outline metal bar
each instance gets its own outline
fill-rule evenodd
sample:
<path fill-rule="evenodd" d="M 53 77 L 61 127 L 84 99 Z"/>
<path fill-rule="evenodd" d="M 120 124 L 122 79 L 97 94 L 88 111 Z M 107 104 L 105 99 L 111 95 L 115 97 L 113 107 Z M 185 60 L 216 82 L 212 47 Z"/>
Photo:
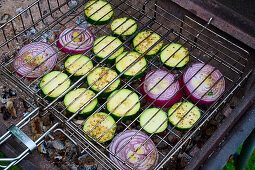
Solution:
<path fill-rule="evenodd" d="M 189 50 L 189 55 L 192 60 L 208 63 L 216 61 L 219 68 L 224 68 L 234 75 L 228 76 L 224 76 L 225 80 L 228 81 L 229 85 L 225 92 L 214 104 L 203 110 L 202 108 L 203 115 L 199 121 L 199 125 L 180 135 L 174 131 L 175 126 L 167 129 L 165 134 L 161 136 L 154 133 L 150 134 L 145 142 L 154 136 L 156 136 L 160 139 L 158 143 L 149 154 L 158 147 L 161 142 L 166 142 L 171 149 L 168 154 L 158 151 L 163 158 L 158 164 L 158 168 L 163 166 L 163 164 L 171 158 L 199 129 L 203 125 L 209 120 L 211 116 L 215 114 L 218 108 L 224 104 L 228 98 L 230 98 L 240 85 L 248 76 L 244 70 L 247 61 L 246 56 L 236 53 L 232 49 L 213 41 L 217 45 L 216 47 L 203 41 L 202 36 L 206 36 L 206 31 L 212 31 L 198 22 L 192 21 L 191 25 L 179 19 L 162 8 L 154 1 L 137 2 L 142 5 L 140 10 L 139 6 L 132 5 L 131 1 L 120 0 L 118 6 L 111 1 L 109 2 L 112 6 L 114 10 L 120 11 L 121 14 L 136 19 L 138 24 L 142 25 L 135 34 L 110 54 L 102 61 L 97 63 L 91 71 L 99 66 L 104 65 L 103 62 L 122 46 L 126 47 L 130 51 L 134 49 L 128 41 L 140 31 L 144 29 L 155 30 L 162 38 L 150 48 L 147 52 L 163 39 L 170 43 L 174 42 L 182 44 L 180 48 L 184 46 L 192 46 Z M 40 78 L 34 80 L 28 81 L 28 87 L 24 82 L 25 76 L 19 78 L 10 74 L 16 72 L 8 69 L 12 64 L 14 56 L 6 63 L 1 63 L 3 75 L 12 81 L 25 91 L 34 95 L 35 101 L 39 102 L 45 112 L 52 112 L 55 117 L 66 125 L 66 129 L 57 129 L 54 131 L 60 131 L 66 135 L 72 141 L 77 145 L 81 145 L 84 150 L 93 150 L 101 156 L 93 155 L 97 159 L 103 158 L 109 163 L 109 167 L 119 168 L 108 157 L 101 149 L 103 149 L 106 153 L 114 155 L 117 159 L 123 163 L 127 163 L 127 160 L 123 160 L 117 157 L 117 155 L 110 152 L 107 144 L 101 144 L 97 142 L 101 139 L 93 140 L 97 145 L 91 142 L 84 134 L 81 125 L 77 126 L 71 121 L 79 112 L 89 104 L 89 101 L 85 104 L 72 116 L 68 118 L 63 114 L 69 106 L 64 106 L 62 102 L 56 101 L 65 95 L 71 89 L 83 86 L 83 80 L 88 74 L 88 73 L 77 81 L 61 95 L 52 102 L 45 101 L 45 97 L 41 97 L 38 93 L 40 89 L 35 92 L 30 88 L 38 82 Z M 62 28 L 71 23 L 76 27 L 79 26 L 72 21 L 83 12 L 82 7 L 86 2 L 79 3 L 76 7 L 66 12 L 59 10 L 63 7 L 68 6 L 68 1 L 62 5 L 57 1 L 57 8 L 47 0 L 49 13 L 43 17 L 38 0 L 33 6 L 37 5 L 40 13 L 40 19 L 36 20 L 32 15 L 31 11 L 31 7 L 26 9 L 30 14 L 32 25 L 26 28 L 22 20 L 24 30 L 18 33 L 14 32 L 15 36 L 11 37 L 3 43 L 0 48 L 5 45 L 9 46 L 14 39 L 18 39 L 23 33 L 45 19 L 50 16 L 55 20 L 50 23 L 41 30 L 34 36 L 33 41 L 39 40 L 40 36 L 56 26 L 61 25 Z M 138 117 L 158 99 L 156 99 L 147 106 L 141 108 L 141 113 L 128 125 L 120 120 L 116 121 L 117 125 L 124 126 L 124 131 L 134 124 L 138 122 Z M 154 59 L 148 60 L 148 68 L 162 69 L 163 63 L 158 64 L 159 56 L 157 55 Z M 121 80 L 123 86 L 119 89 L 130 88 L 133 92 L 137 92 L 140 94 L 139 90 L 132 86 L 133 78 L 129 80 Z M 91 100 L 97 97 L 126 71 L 138 61 L 137 59 L 98 93 Z M 96 27 L 95 35 L 110 34 L 105 24 L 104 26 Z M 172 145 L 164 139 L 170 134 L 176 135 L 179 143 Z M 179 33 L 176 29 L 172 30 L 156 19 L 162 17 L 167 22 L 173 24 L 173 27 L 181 28 Z M 72 53 L 68 53 L 57 63 L 60 64 Z M 61 17 L 55 18 L 55 11 L 62 12 Z M 191 26 L 194 24 L 202 27 L 202 29 L 197 30 Z M 178 78 L 182 78 L 183 70 L 178 70 Z M 96 112 L 103 108 L 108 100 L 98 108 Z M 139 102 L 145 99 L 146 94 L 139 98 Z M 174 22 L 171 21 L 169 16 L 180 24 L 180 26 Z M 69 127 L 71 135 L 65 132 Z M 89 61 L 94 61 L 94 53 Z M 23 121 L 24 125 L 28 123 L 29 119 Z M 224 55 L 223 58 L 216 56 L 218 54 Z M 50 46 L 55 46 L 56 39 Z M 84 55 L 90 54 L 91 50 L 83 54 Z M 196 51 L 199 51 L 200 55 L 196 56 Z M 207 55 L 207 59 L 203 59 L 203 55 Z M 126 165 L 132 169 L 137 167 Z M 175 68 L 169 70 L 168 72 L 175 71 Z M 222 49 L 222 48 L 227 49 L 227 54 Z M 208 48 L 215 50 L 211 53 Z M 78 99 L 82 94 L 70 104 L 70 105 Z M 182 98 L 187 101 L 188 96 Z M 150 10 L 147 16 L 146 9 Z M 141 87 L 142 83 L 140 83 L 137 88 Z M 131 15 L 129 9 L 134 12 Z M 62 110 L 57 109 L 60 105 Z M 191 31 L 185 28 L 186 25 Z M 2 30 L 5 37 L 4 28 Z M 238 49 L 243 52 L 243 49 L 239 48 Z M 8 133 L 5 137 L 10 137 Z M 103 133 L 106 134 L 110 129 Z M 174 54 L 167 59 L 169 60 Z M 228 58 L 231 62 L 226 61 Z M 202 44 L 197 40 L 201 40 Z M 58 49 L 58 53 L 62 49 Z M 136 104 L 130 108 L 131 110 Z M 42 138 L 37 142 L 41 142 Z M 62 21 L 66 22 L 63 25 Z M 230 42 L 231 45 L 236 46 Z M 111 68 L 117 64 L 115 63 Z M 141 131 L 143 127 L 138 130 Z M 138 14 L 137 18 L 134 17 Z M 21 160 L 20 158 L 16 163 Z M 168 37 L 171 32 L 172 34 Z M 107 116 L 111 114 L 110 112 Z M 141 162 L 145 160 L 144 158 Z"/>

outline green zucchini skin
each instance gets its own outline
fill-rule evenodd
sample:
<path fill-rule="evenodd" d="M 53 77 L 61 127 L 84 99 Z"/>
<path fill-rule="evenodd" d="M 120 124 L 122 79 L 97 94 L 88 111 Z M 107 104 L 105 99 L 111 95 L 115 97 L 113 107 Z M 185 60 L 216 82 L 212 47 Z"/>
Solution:
<path fill-rule="evenodd" d="M 107 82 L 114 79 L 114 78 L 118 76 L 118 75 L 115 71 L 111 69 L 98 81 L 97 79 L 110 68 L 106 67 L 98 67 L 90 73 L 87 77 L 87 85 L 92 87 L 89 88 L 96 93 L 97 93 L 101 90 L 108 84 Z M 98 96 L 100 98 L 107 98 L 112 92 L 120 87 L 120 79 L 118 79 L 110 85 L 107 89 Z M 91 86 L 93 82 L 95 82 L 96 80 L 96 83 L 92 86 Z"/>
<path fill-rule="evenodd" d="M 138 53 L 144 54 L 149 48 L 159 40 L 161 39 L 161 36 L 155 33 L 156 32 L 148 31 L 143 31 L 138 33 L 133 40 L 133 45 L 135 49 Z M 146 59 L 150 59 L 157 55 L 160 51 L 163 45 L 163 41 L 160 41 L 149 51 L 145 54 Z"/>
<path fill-rule="evenodd" d="M 95 93 L 92 91 L 88 89 L 84 88 L 79 88 L 74 90 L 73 90 L 66 94 L 64 100 L 64 104 L 67 108 L 66 110 L 68 111 L 69 115 L 71 115 L 75 113 L 77 111 L 88 101 L 93 97 L 95 96 Z M 94 112 L 97 108 L 98 104 L 98 100 L 96 99 L 95 99 L 89 103 L 78 115 L 79 118 L 85 118 Z M 82 95 L 78 98 L 76 98 L 80 95 Z M 73 100 L 76 100 L 74 103 Z"/>
<path fill-rule="evenodd" d="M 122 121 L 129 120 L 136 116 L 136 115 L 139 111 L 141 106 L 140 105 L 139 96 L 135 93 L 134 92 L 133 94 L 131 90 L 127 89 L 120 89 L 122 90 L 112 92 L 110 96 L 108 97 L 106 105 L 106 110 L 108 113 L 112 112 L 111 115 L 116 119 L 114 120 L 118 120 L 122 117 Z M 120 109 L 121 106 L 122 108 L 125 106 L 129 107 L 123 110 Z M 132 93 L 129 97 L 126 100 L 125 98 L 131 93 Z M 113 109 L 117 106 L 118 106 L 115 110 Z M 131 108 L 132 108 L 130 111 L 128 110 Z M 121 116 L 125 115 L 124 117 Z M 128 112 L 128 113 L 125 112 L 129 111 Z M 120 104 L 119 106 L 117 105 Z M 134 107 L 132 106 L 135 105 Z"/>
<path fill-rule="evenodd" d="M 111 6 L 108 2 L 101 0 L 92 0 L 87 3 L 84 8 L 85 17 L 88 23 L 89 22 L 90 24 L 99 25 L 103 25 L 109 23 L 109 22 L 112 18 L 114 14 L 114 12 Z M 93 9 L 97 9 L 98 10 L 93 10 Z M 105 16 L 103 15 L 108 14 Z M 105 5 L 106 4 L 108 5 Z M 101 18 L 102 17 L 104 18 Z"/>
<path fill-rule="evenodd" d="M 120 73 L 136 60 L 138 58 L 142 55 L 141 54 L 137 52 L 133 51 L 129 52 L 131 53 L 125 52 L 124 52 L 117 57 L 115 61 L 116 65 L 115 66 L 118 73 Z M 147 62 L 145 58 L 143 57 L 137 62 L 122 75 L 123 78 L 132 79 L 130 78 L 134 77 L 133 80 L 135 80 L 141 78 L 145 74 L 146 70 Z M 136 75 L 134 74 L 139 73 Z"/>
<path fill-rule="evenodd" d="M 77 55 L 70 56 L 64 63 L 65 71 L 68 75 L 72 75 L 71 78 L 74 81 L 80 80 L 79 79 L 93 68 L 93 64 L 91 60 L 86 56 L 81 54 L 77 54 Z M 77 72 L 77 70 L 79 67 L 80 69 Z M 83 66 L 81 65 L 86 64 Z"/>
<path fill-rule="evenodd" d="M 146 110 L 145 110 L 139 118 L 141 128 L 142 126 L 144 130 L 149 133 L 160 133 L 167 129 L 167 124 L 167 113 L 166 113 L 162 110 L 158 108 L 150 108 Z M 146 125 L 146 123 L 148 120 L 149 122 Z M 155 129 L 159 128 L 158 129 L 158 130 Z M 149 119 L 152 118 L 151 120 Z"/>
<path fill-rule="evenodd" d="M 122 45 L 122 41 L 117 38 L 113 36 L 102 36 L 98 38 L 97 38 L 94 43 L 93 52 L 96 56 L 96 60 L 100 62 L 101 61 L 106 57 L 119 46 Z M 116 57 L 121 54 L 124 50 L 124 48 L 123 46 L 115 52 L 103 62 L 107 63 L 114 63 Z M 104 50 L 101 50 L 102 49 Z"/>
<path fill-rule="evenodd" d="M 181 46 L 183 45 L 176 43 L 170 43 L 172 44 L 168 44 L 163 47 L 160 54 L 160 59 L 161 61 L 164 65 L 166 67 L 169 69 L 176 68 L 176 69 L 180 69 L 184 68 L 189 61 L 189 57 L 188 54 L 189 52 L 187 48 Z M 173 54 L 175 55 L 171 56 Z M 170 58 L 169 58 L 170 56 L 172 57 Z M 167 62 L 164 61 L 168 60 L 167 61 Z M 175 51 L 178 50 L 177 52 Z"/>
<path fill-rule="evenodd" d="M 114 20 L 113 21 L 111 24 L 111 29 L 113 36 L 120 37 L 120 40 L 124 41 L 126 40 L 137 31 L 138 25 L 137 27 L 136 21 L 132 19 L 128 19 L 127 17 L 122 17 L 124 18 L 118 18 Z M 120 25 L 122 26 L 119 26 Z M 126 30 L 128 31 L 125 31 Z"/>
<path fill-rule="evenodd" d="M 89 135 L 96 140 L 109 129 L 111 129 L 97 142 L 101 143 L 104 143 L 111 140 L 114 136 L 117 126 L 115 120 L 109 115 L 106 119 L 99 124 Z M 100 113 L 95 113 L 89 118 L 85 121 L 84 125 L 83 130 L 87 133 L 94 127 L 103 119 L 108 115 L 109 114 L 107 114 L 103 112 L 98 112 Z M 89 136 L 88 139 L 90 139 Z"/>
<path fill-rule="evenodd" d="M 172 126 L 175 126 L 176 129 L 181 130 L 187 130 L 191 128 L 197 121 L 201 116 L 201 113 L 198 107 L 196 106 L 194 106 L 194 104 L 190 102 L 180 102 L 175 104 L 169 109 L 168 113 L 169 121 Z M 176 125 L 179 120 L 191 109 L 192 107 L 192 109 L 185 117 L 182 121 L 180 121 L 178 125 Z M 173 111 L 179 106 L 180 106 L 175 112 Z"/>
<path fill-rule="evenodd" d="M 52 71 L 44 76 L 41 80 L 39 85 L 41 90 L 42 95 L 44 96 L 46 100 L 52 101 L 62 94 L 63 92 L 69 88 L 71 84 L 71 80 L 69 79 L 67 74 L 63 73 L 62 73 L 59 71 Z M 51 91 L 55 88 L 56 88 L 52 93 Z M 62 96 L 61 98 L 58 100 L 62 100 Z M 47 85 L 47 82 L 51 82 L 49 83 Z M 58 84 L 63 83 L 60 85 Z M 56 78 L 53 77 L 57 76 L 56 77 Z M 63 82 L 64 80 L 64 84 Z M 65 80 L 66 79 L 68 80 Z M 46 96 L 48 97 L 45 97 Z"/>

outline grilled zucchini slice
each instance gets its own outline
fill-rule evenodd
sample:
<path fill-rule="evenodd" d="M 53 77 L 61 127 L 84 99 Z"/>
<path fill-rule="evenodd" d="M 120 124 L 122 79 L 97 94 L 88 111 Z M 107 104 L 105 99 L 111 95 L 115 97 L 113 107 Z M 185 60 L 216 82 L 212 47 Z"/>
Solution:
<path fill-rule="evenodd" d="M 128 52 L 124 52 L 116 58 L 116 68 L 117 72 L 121 73 L 124 70 L 130 65 L 134 62 L 135 62 L 128 70 L 123 74 L 123 77 L 130 79 L 131 78 L 134 76 L 135 76 L 134 79 L 137 79 L 143 76 L 145 72 L 147 63 L 146 59 L 143 57 L 136 61 L 135 63 L 136 58 L 137 59 L 142 56 L 141 55 L 141 54 L 137 52 L 133 51 L 129 53 Z"/>
<path fill-rule="evenodd" d="M 163 41 L 158 42 L 161 38 L 162 37 L 154 32 L 150 31 L 143 31 L 138 33 L 133 40 L 133 45 L 136 51 L 142 54 L 145 54 L 146 59 L 147 58 L 151 58 L 153 57 L 159 52 L 163 45 Z M 146 53 L 146 52 L 149 48 L 155 44 L 156 43 L 157 43 L 153 48 Z"/>
<path fill-rule="evenodd" d="M 184 67 L 189 61 L 189 58 L 188 53 L 189 53 L 187 48 L 181 46 L 183 45 L 180 45 L 182 44 L 172 43 L 164 46 L 160 54 L 160 58 L 162 63 L 168 68 L 174 68 L 172 67 L 180 68 Z"/>
<path fill-rule="evenodd" d="M 101 0 L 92 0 L 87 3 L 84 8 L 85 16 L 86 20 L 90 23 L 96 25 L 101 25 L 106 24 L 110 21 L 114 14 L 112 7 L 108 2 Z"/>
<path fill-rule="evenodd" d="M 169 118 L 169 122 L 178 129 L 182 130 L 186 130 L 192 127 L 197 121 L 201 116 L 201 114 L 199 108 L 192 103 L 190 102 L 180 102 L 175 104 L 169 109 L 168 114 Z"/>

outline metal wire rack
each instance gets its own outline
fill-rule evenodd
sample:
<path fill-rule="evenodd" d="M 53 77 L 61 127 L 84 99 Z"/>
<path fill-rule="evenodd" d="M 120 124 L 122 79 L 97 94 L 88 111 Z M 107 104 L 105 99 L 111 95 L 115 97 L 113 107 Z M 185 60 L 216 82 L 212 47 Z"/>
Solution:
<path fill-rule="evenodd" d="M 41 96 L 39 84 L 41 78 L 29 80 L 22 76 L 17 75 L 13 65 L 17 51 L 28 42 L 41 41 L 45 41 L 45 35 L 52 35 L 53 30 L 62 30 L 74 25 L 73 29 L 78 26 L 88 26 L 97 38 L 103 35 L 111 35 L 110 24 L 99 26 L 87 24 L 83 17 L 84 7 L 88 1 L 82 1 L 73 6 L 70 1 L 59 0 L 53 1 L 42 1 L 38 0 L 32 4 L 16 16 L 0 27 L 0 44 L 2 60 L 0 64 L 2 75 L 12 82 L 34 99 L 34 103 L 39 107 L 32 112 L 30 116 L 34 114 L 40 107 L 40 113 L 42 117 L 47 114 L 52 114 L 57 118 L 57 122 L 50 131 L 57 127 L 59 123 L 63 125 L 63 132 L 78 145 L 88 152 L 103 165 L 106 167 L 119 169 L 108 156 L 111 154 L 131 169 L 136 169 L 139 167 L 133 167 L 110 151 L 109 148 L 110 143 L 101 143 L 89 136 L 83 130 L 83 124 L 79 125 L 75 123 L 76 116 L 94 99 L 96 98 L 116 80 L 120 78 L 121 84 L 120 90 L 126 88 L 138 94 L 142 106 L 136 117 L 128 121 L 123 121 L 122 118 L 116 121 L 117 127 L 116 134 L 121 133 L 129 129 L 135 129 L 143 131 L 139 124 L 139 116 L 147 109 L 152 107 L 153 103 L 147 103 L 145 99 L 146 95 L 142 95 L 138 88 L 143 84 L 140 80 L 124 79 L 121 77 L 132 65 L 128 67 L 70 117 L 66 113 L 67 108 L 60 99 L 70 90 L 82 87 L 89 88 L 83 79 L 90 73 L 86 74 L 76 81 L 73 81 L 71 86 L 63 93 L 58 97 L 52 101 L 48 101 L 45 96 Z M 200 119 L 187 131 L 178 131 L 172 126 L 168 126 L 166 130 L 160 134 L 153 133 L 148 135 L 153 141 L 159 154 L 159 159 L 156 169 L 162 168 L 166 162 L 188 142 L 196 133 L 231 97 L 247 78 L 250 73 L 250 69 L 246 67 L 248 62 L 248 52 L 219 35 L 208 28 L 211 20 L 206 23 L 202 24 L 187 16 L 182 19 L 180 19 L 163 8 L 155 1 L 113 0 L 108 2 L 112 5 L 114 13 L 113 19 L 123 17 L 135 19 L 138 25 L 138 30 L 103 60 L 99 62 L 95 59 L 95 54 L 90 50 L 84 53 L 95 64 L 91 71 L 98 67 L 106 66 L 114 70 L 116 64 L 105 64 L 104 61 L 108 58 L 116 51 L 123 46 L 128 53 L 134 50 L 131 40 L 139 31 L 150 30 L 160 35 L 161 39 L 148 49 L 145 53 L 162 41 L 166 44 L 176 42 L 189 49 L 189 54 L 190 60 L 188 66 L 181 70 L 175 67 L 167 71 L 177 74 L 180 79 L 184 72 L 193 62 L 202 62 L 212 65 L 221 71 L 225 80 L 226 88 L 224 92 L 214 103 L 207 107 L 203 107 L 195 103 L 200 108 L 202 115 Z M 65 71 L 62 66 L 65 61 L 71 54 L 64 54 L 56 46 L 56 42 L 59 37 L 52 40 L 46 39 L 50 45 L 57 49 L 58 58 L 56 70 Z M 160 61 L 159 54 L 153 58 L 148 60 L 146 68 L 147 71 L 158 69 L 167 70 Z M 104 111 L 107 100 L 99 100 L 100 106 L 92 115 L 97 112 Z M 177 138 L 178 142 L 174 144 L 167 140 L 167 136 L 173 136 Z M 166 144 L 168 148 L 163 150 L 158 147 L 162 143 Z M 189 96 L 184 96 L 181 101 L 189 101 Z M 39 145 L 43 138 L 40 138 L 35 145 Z M 79 98 L 85 91 L 73 101 L 73 102 Z M 4 140 L 4 137 L 0 139 L 3 144 Z M 167 111 L 164 107 L 160 109 Z M 34 30 L 33 34 L 30 30 Z M 138 58 L 133 64 L 139 60 Z M 48 131 L 43 137 L 49 133 Z M 19 163 L 17 161 L 12 164 Z M 74 73 L 69 76 L 70 78 Z"/>

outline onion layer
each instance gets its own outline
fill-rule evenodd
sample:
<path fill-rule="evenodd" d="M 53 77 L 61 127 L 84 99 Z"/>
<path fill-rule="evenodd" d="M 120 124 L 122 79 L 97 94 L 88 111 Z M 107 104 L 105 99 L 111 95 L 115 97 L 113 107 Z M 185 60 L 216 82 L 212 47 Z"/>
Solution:
<path fill-rule="evenodd" d="M 127 130 L 121 134 L 121 133 L 116 136 L 113 140 L 109 148 L 110 151 L 116 154 L 123 161 L 127 161 L 128 164 L 133 167 L 137 169 L 143 170 L 146 169 L 153 169 L 157 163 L 158 161 L 158 157 L 159 157 L 157 149 L 156 149 L 154 144 L 151 139 L 147 139 L 150 137 L 144 133 L 137 130 Z M 129 168 L 116 158 L 111 155 L 110 154 L 110 159 L 111 159 L 120 167 L 124 169 L 129 169 Z M 132 156 L 133 152 L 135 154 Z M 136 135 L 134 134 L 137 133 Z M 130 138 L 133 137 L 132 139 Z"/>
<path fill-rule="evenodd" d="M 148 94 L 145 98 L 147 101 L 151 103 L 156 99 L 156 100 L 153 104 L 154 106 L 159 107 L 163 107 L 164 105 L 164 108 L 171 107 L 172 105 L 180 100 L 182 96 L 182 90 L 180 90 L 180 84 L 178 80 L 175 80 L 175 75 L 163 70 L 153 70 L 149 72 L 142 78 L 143 84 L 140 88 L 140 90 L 143 95 Z"/>
<path fill-rule="evenodd" d="M 44 74 L 51 71 L 54 67 L 56 65 L 57 59 L 57 53 L 55 49 L 47 43 L 43 42 L 33 42 L 31 43 L 26 45 L 21 48 L 16 56 L 16 57 L 13 63 L 13 66 L 16 71 L 17 74 L 23 77 L 30 79 L 34 79 L 40 77 Z"/>
<path fill-rule="evenodd" d="M 82 54 L 84 53 L 93 47 L 93 44 L 95 39 L 93 34 L 89 28 L 78 26 L 76 27 L 72 27 L 68 28 L 61 32 L 56 43 L 58 48 L 60 48 L 62 52 L 66 53 L 77 54 Z"/>
<path fill-rule="evenodd" d="M 221 72 L 214 67 L 210 65 L 202 63 L 193 63 L 187 70 L 183 75 L 182 80 L 185 86 L 184 89 L 188 96 L 189 95 L 190 95 L 190 99 L 194 102 L 198 102 L 199 100 L 199 104 L 203 104 L 208 105 L 212 103 L 224 92 L 225 88 L 225 81 L 223 76 Z"/>

